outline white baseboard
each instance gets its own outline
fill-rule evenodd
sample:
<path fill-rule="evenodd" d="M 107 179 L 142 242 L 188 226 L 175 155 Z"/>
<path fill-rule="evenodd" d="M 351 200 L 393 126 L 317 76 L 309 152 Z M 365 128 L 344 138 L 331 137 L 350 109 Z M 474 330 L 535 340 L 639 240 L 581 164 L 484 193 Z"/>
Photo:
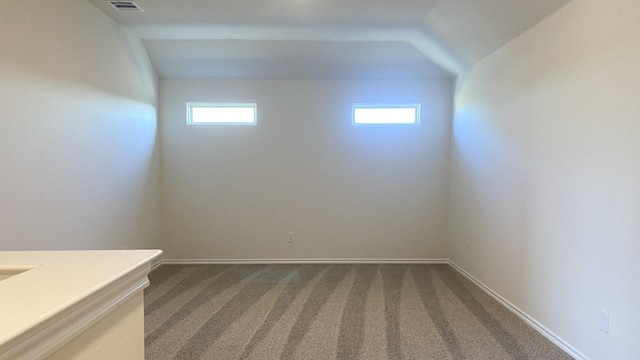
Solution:
<path fill-rule="evenodd" d="M 163 259 L 158 259 L 152 263 L 150 272 L 151 271 L 155 270 L 155 269 L 164 264 L 164 263 Z"/>
<path fill-rule="evenodd" d="M 517 316 L 568 354 L 577 360 L 591 360 L 586 356 L 568 343 L 529 315 L 525 312 L 514 305 L 463 269 L 452 261 L 449 259 L 449 263 L 452 267 L 479 287 L 490 296 L 500 303 Z"/>
<path fill-rule="evenodd" d="M 184 265 L 201 264 L 449 264 L 449 259 L 443 259 L 410 258 L 400 259 L 389 259 L 347 258 L 300 258 L 298 259 L 164 259 L 161 264 L 180 264 Z"/>

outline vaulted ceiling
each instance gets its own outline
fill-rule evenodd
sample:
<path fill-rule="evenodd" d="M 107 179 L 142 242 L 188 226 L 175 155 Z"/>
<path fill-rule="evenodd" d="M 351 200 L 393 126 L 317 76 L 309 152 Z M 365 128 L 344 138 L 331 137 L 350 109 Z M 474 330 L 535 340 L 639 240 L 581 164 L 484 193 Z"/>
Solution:
<path fill-rule="evenodd" d="M 118 12 L 103 0 L 88 0 L 112 18 L 139 36 L 143 41 L 160 77 L 274 78 L 293 79 L 414 79 L 454 77 L 565 5 L 572 0 L 135 0 L 146 11 L 138 13 Z"/>

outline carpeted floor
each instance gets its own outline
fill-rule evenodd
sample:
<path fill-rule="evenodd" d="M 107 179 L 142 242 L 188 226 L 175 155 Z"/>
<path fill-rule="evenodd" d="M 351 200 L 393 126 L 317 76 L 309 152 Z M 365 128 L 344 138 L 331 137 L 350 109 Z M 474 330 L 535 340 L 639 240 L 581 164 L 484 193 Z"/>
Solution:
<path fill-rule="evenodd" d="M 145 292 L 146 360 L 179 359 L 400 359 L 572 359 L 448 265 L 216 265 L 182 266 L 163 265 L 150 274 L 151 285 Z"/>

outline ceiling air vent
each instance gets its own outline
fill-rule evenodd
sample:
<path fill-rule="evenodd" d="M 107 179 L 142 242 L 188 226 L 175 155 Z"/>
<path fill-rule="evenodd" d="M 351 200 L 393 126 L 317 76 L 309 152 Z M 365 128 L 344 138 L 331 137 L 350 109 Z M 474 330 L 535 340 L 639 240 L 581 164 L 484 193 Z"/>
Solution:
<path fill-rule="evenodd" d="M 108 1 L 108 3 L 114 7 L 117 11 L 124 12 L 144 12 L 144 10 L 137 4 L 133 1 Z"/>

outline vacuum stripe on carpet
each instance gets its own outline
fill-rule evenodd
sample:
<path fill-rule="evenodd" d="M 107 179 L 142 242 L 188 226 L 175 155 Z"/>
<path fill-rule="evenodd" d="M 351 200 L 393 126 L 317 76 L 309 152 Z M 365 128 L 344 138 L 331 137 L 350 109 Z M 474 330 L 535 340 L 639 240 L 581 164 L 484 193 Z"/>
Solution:
<path fill-rule="evenodd" d="M 377 265 L 363 265 L 358 267 L 357 266 L 355 279 L 344 310 L 341 321 L 338 345 L 338 353 L 337 357 L 341 359 L 357 359 L 360 353 L 364 335 L 365 307 L 364 301 L 368 298 L 369 289 L 377 271 Z"/>
<path fill-rule="evenodd" d="M 161 297 L 147 305 L 145 307 L 144 311 L 145 315 L 149 315 L 166 304 L 179 295 L 200 284 L 228 269 L 229 268 L 222 267 L 211 269 L 205 266 L 200 266 L 185 279 L 177 284 Z"/>
<path fill-rule="evenodd" d="M 236 295 L 229 301 L 189 338 L 187 342 L 181 347 L 174 359 L 179 360 L 199 360 L 206 351 L 208 347 L 218 339 L 227 329 L 234 322 L 249 308 L 279 282 L 293 272 L 295 268 L 284 266 L 274 266 L 258 276 L 254 281 L 253 286 L 246 287 Z"/>
<path fill-rule="evenodd" d="M 387 354 L 390 359 L 402 359 L 402 353 L 401 334 L 399 316 L 400 305 L 404 276 L 407 268 L 403 266 L 399 267 L 390 265 L 381 266 L 385 304 L 386 335 L 387 345 Z"/>
<path fill-rule="evenodd" d="M 301 312 L 296 320 L 288 338 L 280 358 L 284 360 L 289 359 L 293 359 L 298 345 L 299 345 L 311 324 L 329 297 L 338 286 L 341 281 L 345 278 L 348 272 L 352 271 L 353 267 L 348 265 L 333 265 L 321 280 L 320 282 L 316 283 L 311 294 L 305 303 Z"/>
<path fill-rule="evenodd" d="M 427 312 L 434 323 L 438 332 L 445 343 L 451 355 L 455 360 L 464 359 L 460 346 L 451 326 L 444 313 L 442 305 L 434 287 L 432 277 L 434 272 L 430 269 L 426 270 L 421 267 L 411 266 L 410 270 L 424 306 Z"/>
<path fill-rule="evenodd" d="M 285 313 L 301 291 L 317 276 L 325 270 L 327 266 L 319 265 L 304 265 L 298 268 L 298 277 L 295 282 L 291 282 L 287 284 L 266 317 L 262 324 L 253 336 L 247 345 L 244 349 L 240 359 L 247 359 L 258 345 L 264 340 L 273 327 Z"/>
<path fill-rule="evenodd" d="M 236 266 L 228 272 L 227 272 L 220 278 L 191 300 L 176 313 L 169 318 L 160 328 L 148 334 L 145 338 L 145 344 L 152 344 L 162 335 L 168 331 L 176 324 L 180 321 L 186 318 L 201 305 L 217 295 L 223 292 L 227 289 L 235 285 L 246 277 L 257 273 L 264 270 L 264 266 L 252 266 L 247 268 Z"/>
<path fill-rule="evenodd" d="M 487 329 L 493 336 L 503 347 L 504 349 L 516 359 L 524 359 L 527 358 L 517 341 L 484 307 L 463 284 L 461 284 L 458 278 L 458 274 L 454 272 L 452 268 L 439 268 L 437 273 L 442 279 L 445 284 L 462 302 Z"/>
<path fill-rule="evenodd" d="M 338 360 L 469 359 L 565 360 L 571 358 L 447 265 L 397 265 L 304 264 L 298 265 L 181 265 L 161 266 L 150 275 L 151 285 L 145 292 L 146 360 L 205 360 L 334 359 Z"/>

